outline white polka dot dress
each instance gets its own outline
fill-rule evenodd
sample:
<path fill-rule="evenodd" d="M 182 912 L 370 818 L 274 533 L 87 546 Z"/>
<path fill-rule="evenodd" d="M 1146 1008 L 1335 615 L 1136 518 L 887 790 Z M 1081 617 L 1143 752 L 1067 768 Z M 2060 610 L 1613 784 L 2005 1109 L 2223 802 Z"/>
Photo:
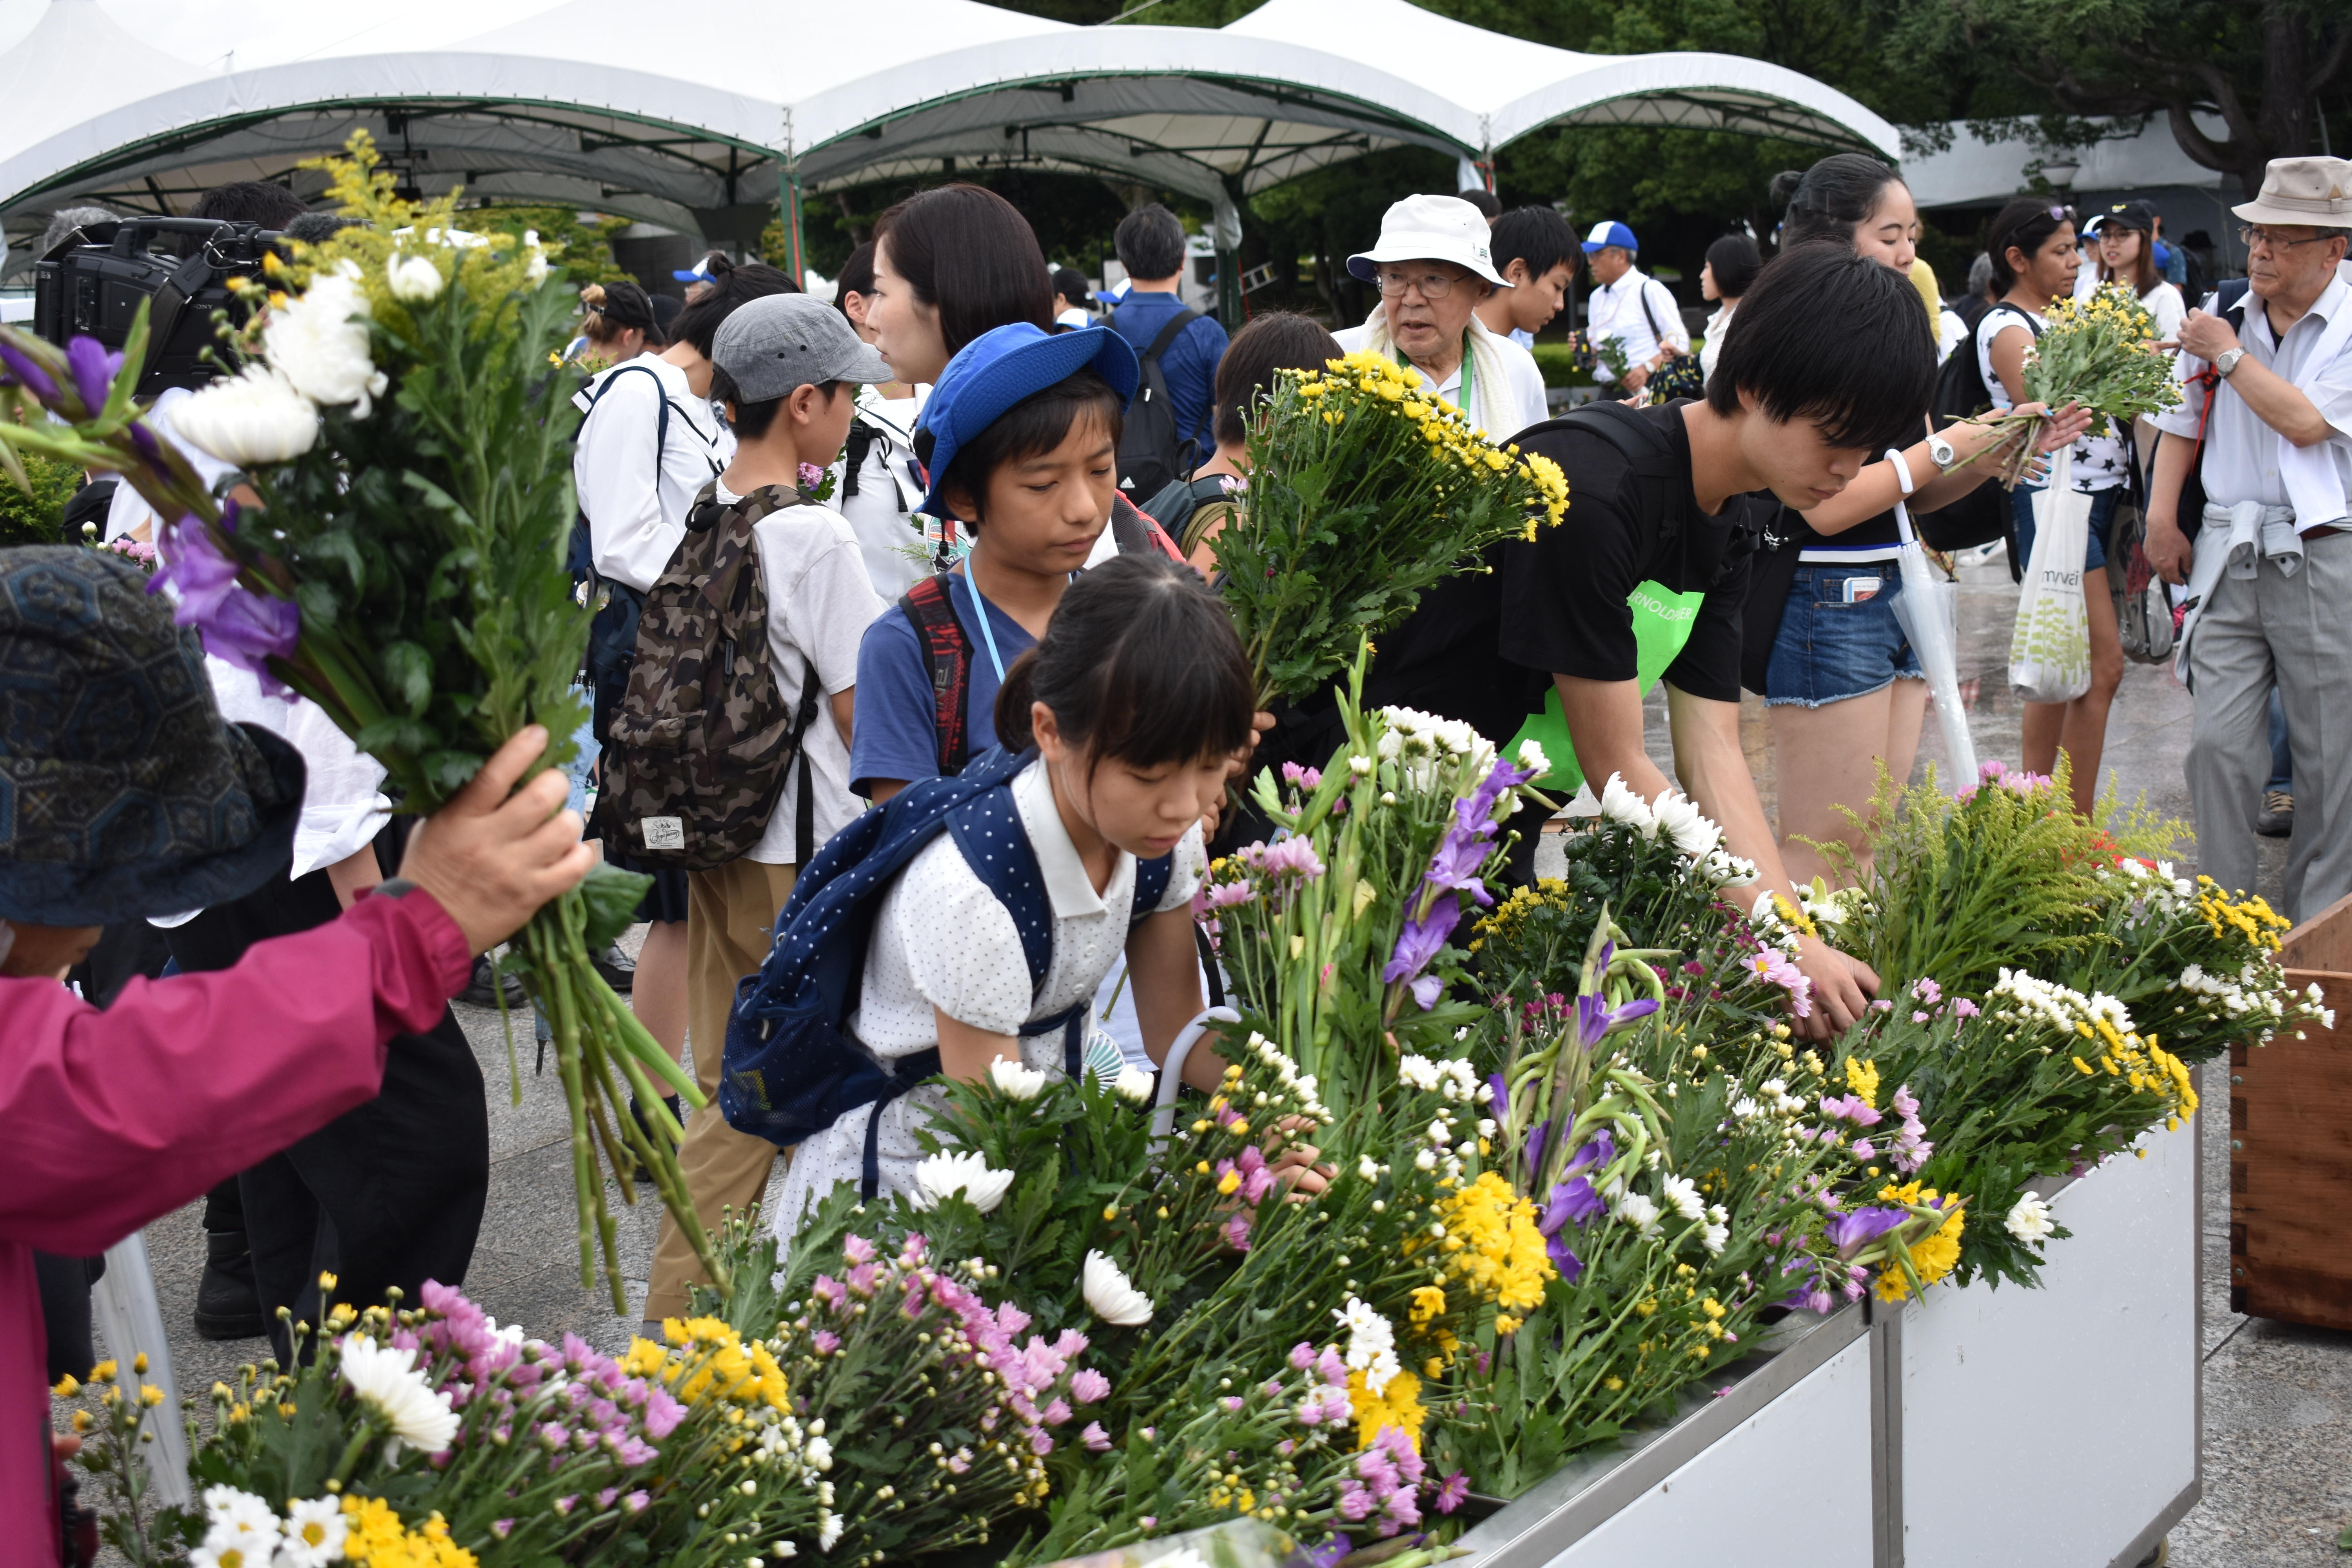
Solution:
<path fill-rule="evenodd" d="M 1051 913 L 1053 954 L 1043 985 L 1033 998 L 1022 939 L 1011 912 L 975 875 L 952 834 L 942 832 L 919 853 L 883 899 L 865 963 L 859 1006 L 849 1020 L 853 1034 L 886 1061 L 938 1047 L 935 1009 L 978 1030 L 1015 1036 L 1024 1025 L 1054 1016 L 1092 998 L 1124 951 L 1134 889 L 1136 859 L 1122 852 L 1108 884 L 1097 895 L 1061 820 L 1042 759 L 1018 773 L 1012 785 L 1017 815 L 1036 855 Z M 860 1107 L 798 1146 L 770 1224 L 788 1241 L 808 1205 L 838 1182 L 860 1180 L 869 1107 Z M 915 1137 L 944 1099 L 935 1089 L 914 1090 L 881 1109 L 877 1139 L 878 1166 L 884 1191 L 912 1191 L 914 1165 L 923 1155 Z M 1179 843 L 1169 886 L 1155 909 L 1183 908 L 1199 887 L 1206 859 L 1198 826 Z M 1060 1075 L 1065 1040 L 1058 1031 L 1021 1040 L 1024 1063 Z"/>

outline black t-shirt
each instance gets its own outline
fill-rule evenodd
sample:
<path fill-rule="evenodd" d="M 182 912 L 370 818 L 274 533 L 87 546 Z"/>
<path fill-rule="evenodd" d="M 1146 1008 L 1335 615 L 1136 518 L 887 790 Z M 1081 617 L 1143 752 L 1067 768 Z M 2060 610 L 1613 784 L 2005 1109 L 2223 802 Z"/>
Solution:
<path fill-rule="evenodd" d="M 1538 429 L 1518 443 L 1559 463 L 1569 482 L 1570 508 L 1559 525 L 1538 527 L 1536 541 L 1505 545 L 1500 573 L 1501 624 L 1498 653 L 1517 665 L 1586 679 L 1615 681 L 1635 679 L 1637 647 L 1627 597 L 1643 581 L 1654 581 L 1674 593 L 1702 591 L 1706 595 L 1685 647 L 1663 677 L 1675 688 L 1703 699 L 1737 702 L 1740 693 L 1741 609 L 1747 592 L 1755 531 L 1776 505 L 1770 496 L 1735 495 L 1713 517 L 1700 510 L 1692 489 L 1690 447 L 1681 403 L 1634 411 L 1667 437 L 1670 474 L 1663 479 L 1645 479 L 1605 434 L 1570 425 Z M 1650 523 L 1641 495 L 1645 484 L 1664 490 L 1663 519 Z"/>

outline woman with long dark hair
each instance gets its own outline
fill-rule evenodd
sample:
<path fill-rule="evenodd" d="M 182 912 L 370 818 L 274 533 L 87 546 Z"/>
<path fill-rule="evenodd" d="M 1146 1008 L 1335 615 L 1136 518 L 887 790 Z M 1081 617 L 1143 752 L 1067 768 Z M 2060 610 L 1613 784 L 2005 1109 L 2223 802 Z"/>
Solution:
<path fill-rule="evenodd" d="M 1832 872 L 1815 843 L 1843 842 L 1866 863 L 1868 839 L 1844 811 L 1867 807 L 1882 764 L 1897 779 L 1907 780 L 1916 752 L 1928 694 L 1923 672 L 1893 610 L 1902 587 L 1896 563 L 1901 542 L 1893 506 L 1905 499 L 1915 511 L 1945 507 L 2000 470 L 1997 456 L 1976 460 L 1993 441 L 1987 427 L 1963 420 L 1908 447 L 1901 458 L 1869 465 L 1844 492 L 1799 518 L 1785 514 L 1773 529 L 1774 548 L 1759 559 L 1748 602 L 1747 685 L 1763 694 L 1771 717 L 1782 856 L 1797 882 Z M 1789 195 L 1783 245 L 1837 244 L 1907 277 L 1916 257 L 1917 213 L 1907 187 L 1888 166 L 1861 154 L 1835 154 L 1774 184 Z M 2070 410 L 2044 435 L 2043 451 L 2062 444 L 2085 426 L 2084 416 Z M 1933 342 L 1937 327 L 1923 305 L 1918 330 Z M 1925 437 L 1928 410 L 1916 411 Z"/>
<path fill-rule="evenodd" d="M 2020 197 L 1996 214 L 1988 240 L 2000 297 L 1977 331 L 1979 374 L 1995 408 L 2006 409 L 2021 398 L 2025 357 L 2044 325 L 2052 301 L 2070 296 L 2082 262 L 2074 210 L 2044 197 Z M 2021 763 L 2028 772 L 2051 773 L 2062 746 L 2072 763 L 2072 792 L 2076 809 L 2087 813 L 2095 802 L 2107 714 L 2122 677 L 2124 661 L 2112 599 L 2103 591 L 2084 594 L 2089 626 L 2090 689 L 2067 703 L 2024 703 Z M 2084 572 L 2087 575 L 2105 568 L 2105 533 L 2128 479 L 2130 458 L 2121 437 L 2087 435 L 2074 444 L 2072 489 L 2092 497 Z M 2036 535 L 2033 499 L 2042 487 L 2020 485 L 2013 495 L 2015 531 L 2011 547 L 2019 563 L 2030 562 Z"/>

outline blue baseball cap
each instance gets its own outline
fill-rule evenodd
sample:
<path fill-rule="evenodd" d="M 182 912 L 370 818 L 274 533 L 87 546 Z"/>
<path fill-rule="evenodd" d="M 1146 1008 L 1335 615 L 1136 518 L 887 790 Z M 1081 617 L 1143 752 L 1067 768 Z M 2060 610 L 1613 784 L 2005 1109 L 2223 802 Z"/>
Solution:
<path fill-rule="evenodd" d="M 944 518 L 947 514 L 942 498 L 943 480 L 960 447 L 973 439 L 1017 403 L 1087 368 L 1102 377 L 1124 403 L 1133 398 L 1139 378 L 1139 357 L 1125 338 L 1107 327 L 1097 326 L 1054 333 L 1026 321 L 992 329 L 959 350 L 942 372 L 923 411 L 921 426 L 933 433 L 929 492 L 919 510 Z"/>
<path fill-rule="evenodd" d="M 1622 222 L 1609 220 L 1595 224 L 1582 243 L 1581 249 L 1589 255 L 1610 247 L 1621 247 L 1630 253 L 1638 251 L 1638 243 L 1633 231 Z"/>

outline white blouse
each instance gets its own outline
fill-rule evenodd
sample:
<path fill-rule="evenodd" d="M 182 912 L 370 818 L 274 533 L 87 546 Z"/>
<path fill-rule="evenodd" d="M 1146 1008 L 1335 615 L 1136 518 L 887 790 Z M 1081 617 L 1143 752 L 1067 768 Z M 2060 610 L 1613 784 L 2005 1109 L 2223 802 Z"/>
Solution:
<path fill-rule="evenodd" d="M 971 870 L 953 836 L 942 833 L 916 856 L 883 899 L 866 956 L 859 1006 L 850 1020 L 853 1032 L 877 1057 L 889 1061 L 939 1046 L 936 1010 L 974 1028 L 1005 1036 L 1092 999 L 1126 947 L 1137 861 L 1123 851 L 1105 888 L 1097 894 L 1055 805 L 1045 764 L 1039 759 L 1017 774 L 1012 785 L 1016 811 L 1039 863 L 1053 923 L 1053 952 L 1043 987 L 1034 994 L 1022 943 L 1013 916 Z M 808 1205 L 841 1181 L 860 1181 L 870 1107 L 859 1107 L 797 1147 L 770 1224 L 788 1242 Z M 877 1130 L 878 1173 L 884 1192 L 911 1192 L 922 1151 L 916 1138 L 945 1100 L 937 1089 L 917 1089 L 882 1107 Z M 1171 879 L 1154 911 L 1183 908 L 1201 884 L 1207 858 L 1197 824 L 1177 845 Z M 1024 1063 L 1058 1076 L 1064 1063 L 1065 1037 L 1056 1030 L 1021 1039 Z"/>

